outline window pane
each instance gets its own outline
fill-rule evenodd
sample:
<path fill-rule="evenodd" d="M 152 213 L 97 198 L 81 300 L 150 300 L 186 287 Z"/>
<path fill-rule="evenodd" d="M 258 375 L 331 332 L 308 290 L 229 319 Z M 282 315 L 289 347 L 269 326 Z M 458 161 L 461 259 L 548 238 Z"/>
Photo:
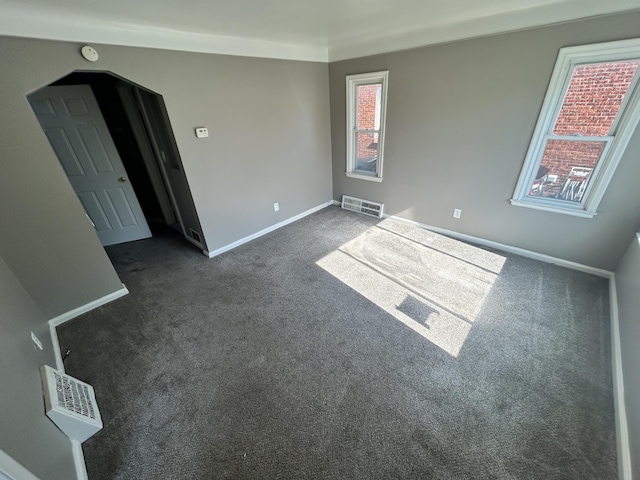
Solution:
<path fill-rule="evenodd" d="M 378 133 L 365 133 L 357 132 L 355 137 L 356 143 L 356 155 L 355 170 L 370 172 L 376 173 L 378 154 Z"/>
<path fill-rule="evenodd" d="M 604 63 L 579 66 L 574 69 L 569 87 L 553 130 L 553 135 L 610 136 L 610 131 L 615 118 L 639 66 L 640 60 L 631 61 Z"/>
<path fill-rule="evenodd" d="M 372 129 L 379 130 L 380 126 L 380 109 L 382 85 L 378 82 L 377 84 L 359 85 L 356 92 L 357 96 L 357 116 L 356 129 L 361 130 Z"/>
<path fill-rule="evenodd" d="M 529 190 L 529 196 L 538 196 L 580 202 L 591 178 L 591 174 L 598 162 L 606 145 L 604 141 L 587 142 L 583 141 L 557 140 L 551 139 L 547 142 L 538 172 Z"/>

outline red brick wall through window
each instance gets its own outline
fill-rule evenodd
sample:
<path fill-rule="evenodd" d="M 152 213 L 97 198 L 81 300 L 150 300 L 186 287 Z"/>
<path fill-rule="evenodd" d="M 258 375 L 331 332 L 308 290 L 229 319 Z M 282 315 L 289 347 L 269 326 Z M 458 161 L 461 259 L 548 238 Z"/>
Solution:
<path fill-rule="evenodd" d="M 627 93 L 638 68 L 640 60 L 631 61 L 586 65 L 575 68 L 569 87 L 553 130 L 553 135 L 580 136 L 610 136 L 614 120 Z M 555 182 L 545 184 L 542 196 L 557 197 L 567 182 L 573 180 L 569 177 L 572 170 L 584 172 L 584 168 L 592 169 L 596 166 L 604 146 L 604 142 L 580 142 L 556 139 L 548 141 L 541 163 L 540 174 L 557 175 Z M 531 192 L 537 187 L 535 182 Z"/>
<path fill-rule="evenodd" d="M 358 130 L 367 129 L 376 129 L 379 125 L 379 118 L 376 118 L 376 113 L 379 113 L 379 105 L 377 110 L 377 104 L 380 100 L 381 83 L 376 84 L 362 85 L 357 86 L 357 123 L 356 127 Z M 368 161 L 377 155 L 377 149 L 378 135 L 370 133 L 361 133 L 357 135 L 357 161 Z"/>

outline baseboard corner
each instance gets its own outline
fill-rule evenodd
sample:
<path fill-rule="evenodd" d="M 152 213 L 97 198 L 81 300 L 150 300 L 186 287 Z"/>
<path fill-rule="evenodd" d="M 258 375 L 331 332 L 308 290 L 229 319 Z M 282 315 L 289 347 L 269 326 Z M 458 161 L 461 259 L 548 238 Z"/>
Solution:
<path fill-rule="evenodd" d="M 93 301 L 50 319 L 48 322 L 51 340 L 53 348 L 56 364 L 56 368 L 60 371 L 64 372 L 64 365 L 60 348 L 56 327 L 72 319 L 108 303 L 128 294 L 130 292 L 123 283 L 122 288 Z"/>
<path fill-rule="evenodd" d="M 95 300 L 53 318 L 49 320 L 49 325 L 58 326 L 76 317 L 117 299 L 130 293 L 123 283 L 122 288 Z"/>

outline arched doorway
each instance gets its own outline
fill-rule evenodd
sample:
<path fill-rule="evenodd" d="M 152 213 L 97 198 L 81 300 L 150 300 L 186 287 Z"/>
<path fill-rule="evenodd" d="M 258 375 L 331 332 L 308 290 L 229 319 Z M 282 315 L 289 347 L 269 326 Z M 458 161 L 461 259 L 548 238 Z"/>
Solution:
<path fill-rule="evenodd" d="M 104 245 L 145 238 L 144 230 L 148 224 L 149 231 L 169 225 L 178 231 L 190 242 L 203 251 L 207 250 L 191 194 L 182 165 L 162 96 L 109 72 L 75 72 L 29 95 L 28 98 L 68 177 Z M 86 179 L 80 175 L 84 161 L 88 163 L 84 169 L 92 171 L 106 170 L 109 185 L 99 186 L 97 192 L 83 183 Z M 75 107 L 79 120 L 72 126 L 58 125 L 51 118 L 56 116 L 69 117 Z M 90 106 L 92 100 L 84 98 L 93 97 L 99 115 L 104 121 L 104 131 L 99 134 Z M 116 159 L 104 159 L 104 155 L 112 143 Z M 124 225 L 126 233 L 112 231 L 118 225 Z M 122 162 L 122 171 L 118 170 L 117 162 Z M 107 211 L 119 207 L 120 211 Z M 65 161 L 63 155 L 70 156 Z"/>

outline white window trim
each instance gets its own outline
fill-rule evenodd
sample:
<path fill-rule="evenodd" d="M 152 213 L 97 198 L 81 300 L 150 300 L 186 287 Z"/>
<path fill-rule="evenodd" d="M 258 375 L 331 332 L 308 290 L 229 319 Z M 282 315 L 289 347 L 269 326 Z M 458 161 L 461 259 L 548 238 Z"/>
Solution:
<path fill-rule="evenodd" d="M 559 53 L 533 136 L 511 201 L 512 205 L 589 218 L 594 217 L 611 179 L 640 120 L 640 85 L 635 84 L 640 74 L 636 74 L 626 99 L 621 108 L 622 113 L 614 124 L 616 131 L 614 138 L 606 137 L 598 139 L 608 143 L 594 171 L 581 203 L 549 198 L 527 196 L 540 162 L 547 135 L 555 123 L 570 83 L 574 67 L 581 64 L 601 63 L 636 59 L 640 58 L 640 38 L 592 45 L 562 48 Z"/>
<path fill-rule="evenodd" d="M 385 135 L 386 115 L 386 107 L 388 76 L 388 71 L 381 71 L 377 72 L 351 75 L 346 76 L 346 92 L 347 137 L 346 168 L 345 173 L 347 177 L 379 182 L 383 181 L 383 164 Z M 357 102 L 356 88 L 360 85 L 372 84 L 373 83 L 382 83 L 380 106 L 380 123 L 378 133 L 378 158 L 376 164 L 376 171 L 370 174 L 355 170 L 355 147 L 357 108 L 356 100 Z"/>

